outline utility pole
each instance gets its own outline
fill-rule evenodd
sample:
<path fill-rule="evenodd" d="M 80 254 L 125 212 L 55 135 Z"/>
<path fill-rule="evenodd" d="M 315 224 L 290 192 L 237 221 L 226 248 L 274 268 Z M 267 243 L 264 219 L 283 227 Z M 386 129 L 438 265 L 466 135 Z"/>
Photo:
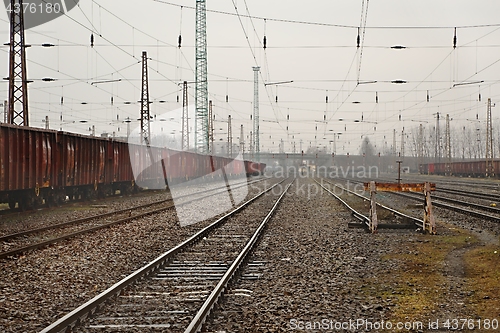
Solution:
<path fill-rule="evenodd" d="M 253 67 L 254 75 L 254 102 L 253 107 L 254 105 L 253 122 L 254 144 L 253 144 L 255 152 L 255 157 L 257 161 L 260 161 L 260 140 L 259 117 L 259 93 L 258 78 L 260 67 L 256 66 L 258 67 Z"/>
<path fill-rule="evenodd" d="M 446 160 L 445 169 L 445 175 L 450 176 L 451 174 L 451 146 L 450 121 L 449 114 L 447 114 L 446 117 L 445 141 L 445 156 Z"/>
<path fill-rule="evenodd" d="M 494 177 L 495 173 L 493 162 L 494 155 L 493 146 L 493 140 L 492 119 L 491 100 L 492 99 L 488 98 L 487 108 L 486 141 L 486 174 L 485 172 L 486 177 Z"/>
<path fill-rule="evenodd" d="M 214 134 L 213 115 L 212 102 L 210 99 L 209 103 L 208 116 L 208 125 L 209 145 L 209 153 L 212 154 L 214 153 Z"/>
<path fill-rule="evenodd" d="M 392 152 L 393 156 L 396 156 L 397 147 L 396 146 L 396 129 L 393 129 L 393 143 Z"/>
<path fill-rule="evenodd" d="M 250 159 L 253 159 L 254 155 L 253 137 L 253 133 L 251 130 L 250 133 Z"/>
<path fill-rule="evenodd" d="M 150 144 L 150 118 L 149 99 L 148 78 L 147 55 L 147 51 L 142 51 L 142 81 L 141 104 L 141 144 L 146 144 L 148 147 Z"/>
<path fill-rule="evenodd" d="M 23 126 L 29 126 L 28 109 L 28 93 L 27 84 L 32 81 L 27 80 L 26 58 L 25 49 L 30 46 L 25 44 L 23 5 L 23 0 L 10 0 L 10 24 L 9 75 L 8 116 L 7 123 Z M 22 10 L 14 10 L 19 7 Z"/>
<path fill-rule="evenodd" d="M 418 140 L 417 145 L 417 150 L 418 161 L 419 165 L 424 163 L 424 145 L 423 140 L 424 142 L 424 135 L 423 126 L 421 123 L 419 126 Z"/>
<path fill-rule="evenodd" d="M 435 162 L 440 162 L 441 160 L 441 146 L 440 131 L 440 127 L 439 123 L 440 119 L 440 114 L 438 111 L 437 113 L 435 133 Z"/>
<path fill-rule="evenodd" d="M 195 58 L 196 62 L 195 75 L 196 80 L 195 87 L 195 150 L 200 153 L 204 154 L 209 151 L 208 124 L 208 86 L 207 63 L 207 50 L 206 27 L 206 0 L 196 0 L 196 37 Z"/>
<path fill-rule="evenodd" d="M 404 126 L 401 133 L 401 141 L 400 154 L 401 158 L 404 158 L 405 154 L 405 137 Z"/>
<path fill-rule="evenodd" d="M 231 119 L 231 115 L 229 115 L 228 118 L 228 136 L 227 143 L 228 141 L 227 153 L 229 158 L 232 158 L 232 128 Z"/>
<path fill-rule="evenodd" d="M 245 145 L 244 136 L 244 131 L 243 124 L 241 124 L 240 129 L 240 152 L 243 159 L 244 155 L 244 143 Z"/>
<path fill-rule="evenodd" d="M 189 114 L 188 113 L 188 100 L 187 81 L 183 81 L 183 100 L 182 121 L 182 143 L 181 150 L 189 150 L 189 123 L 188 119 Z"/>
<path fill-rule="evenodd" d="M 125 121 L 123 122 L 127 123 L 127 139 L 130 135 L 130 121 L 131 123 L 130 117 L 127 117 Z"/>

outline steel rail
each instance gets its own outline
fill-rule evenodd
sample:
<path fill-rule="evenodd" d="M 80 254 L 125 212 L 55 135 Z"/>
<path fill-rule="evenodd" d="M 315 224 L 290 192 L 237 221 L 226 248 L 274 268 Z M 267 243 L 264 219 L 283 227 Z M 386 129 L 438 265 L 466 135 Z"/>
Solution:
<path fill-rule="evenodd" d="M 94 313 L 103 306 L 106 301 L 115 296 L 119 295 L 127 287 L 137 281 L 151 275 L 162 267 L 174 256 L 188 248 L 207 235 L 212 231 L 224 223 L 228 218 L 237 213 L 268 192 L 278 185 L 285 181 L 285 179 L 265 190 L 220 218 L 208 226 L 199 231 L 178 245 L 164 253 L 145 266 L 137 270 L 101 293 L 45 328 L 39 333 L 57 333 L 63 331 L 69 330 Z"/>
<path fill-rule="evenodd" d="M 156 201 L 151 203 L 141 205 L 129 208 L 117 210 L 111 212 L 89 216 L 90 217 L 81 218 L 61 223 L 24 231 L 19 232 L 2 236 L 0 236 L 0 241 L 7 241 L 11 239 L 17 238 L 28 235 L 53 229 L 69 226 L 74 224 L 83 223 L 91 220 L 103 218 L 110 216 L 129 212 L 131 210 L 141 209 L 146 208 L 151 206 L 168 202 L 174 199 L 170 198 Z M 220 189 L 225 188 L 225 187 L 220 187 L 197 192 L 199 194 Z M 244 184 L 235 188 L 261 181 L 266 180 L 265 177 L 264 179 L 260 179 Z M 191 194 L 183 195 L 177 197 L 177 200 L 186 196 L 190 196 Z"/>
<path fill-rule="evenodd" d="M 478 209 L 491 212 L 498 213 L 500 214 L 500 208 L 482 205 L 464 201 L 456 199 L 444 197 L 436 195 L 432 195 L 433 201 L 438 200 L 444 201 L 461 205 L 466 206 L 472 207 Z M 435 191 L 440 192 L 454 193 L 454 190 L 448 189 L 443 191 L 439 188 Z M 471 192 L 457 190 L 456 192 L 460 192 L 467 195 Z M 348 181 L 355 183 L 364 183 L 359 181 L 348 179 Z M 424 193 L 413 192 L 414 195 L 424 196 Z M 393 193 L 398 193 L 396 192 L 390 192 Z M 483 196 L 487 196 L 486 194 Z M 473 197 L 473 195 L 470 196 Z M 473 194 L 475 193 L 470 193 Z"/>
<path fill-rule="evenodd" d="M 463 208 L 437 201 L 433 200 L 432 203 L 433 206 L 443 208 L 467 215 L 475 217 L 484 219 L 488 219 L 496 222 L 500 222 L 500 217 L 495 216 L 475 211 Z M 421 199 L 417 197 L 407 193 L 401 193 L 396 192 L 392 193 L 395 194 L 416 200 L 420 200 Z"/>
<path fill-rule="evenodd" d="M 162 212 L 176 206 L 172 203 L 171 205 L 157 209 L 127 217 L 121 219 L 78 231 L 73 232 L 65 235 L 18 248 L 16 249 L 0 253 L 0 259 L 2 259 L 17 255 L 32 250 L 42 248 L 55 243 L 75 237 L 119 224 L 128 222 L 135 219 L 141 218 L 158 213 Z M 72 221 L 67 222 L 57 225 L 52 226 L 54 227 L 40 228 L 44 231 L 61 227 L 72 225 L 78 222 L 85 222 L 91 220 L 101 219 L 113 215 L 117 215 L 134 209 L 147 207 L 152 205 L 165 203 L 174 199 L 168 199 L 166 200 L 162 200 L 136 207 L 112 212 Z M 199 194 L 225 188 L 225 186 L 206 190 L 195 193 Z M 239 188 L 265 179 L 263 179 L 232 187 L 234 189 Z M 180 203 L 180 205 L 186 204 L 198 200 L 206 198 L 206 196 L 200 198 L 196 198 L 185 202 Z M 177 199 L 192 195 L 193 194 L 188 194 L 177 197 Z M 25 235 L 31 234 L 36 232 L 26 232 Z"/>
<path fill-rule="evenodd" d="M 386 210 L 391 212 L 396 215 L 402 217 L 411 221 L 416 225 L 419 227 L 423 228 L 423 224 L 424 224 L 423 220 L 414 217 L 403 213 L 392 208 L 377 202 L 376 205 Z M 366 201 L 370 201 L 370 199 L 362 195 L 355 192 L 333 183 L 326 181 L 328 183 L 332 185 L 357 196 L 361 198 Z M 399 192 L 390 192 L 393 193 L 398 193 L 399 195 Z"/>
<path fill-rule="evenodd" d="M 195 333 L 201 331 L 202 327 L 223 294 L 246 260 L 257 243 L 271 218 L 279 205 L 282 199 L 295 180 L 289 183 L 259 226 L 254 234 L 226 272 L 203 304 L 201 308 L 197 313 L 185 331 L 185 333 Z"/>
<path fill-rule="evenodd" d="M 313 180 L 317 183 L 325 190 L 333 196 L 351 211 L 352 215 L 363 223 L 364 223 L 368 226 L 370 222 L 370 219 L 364 215 L 358 212 L 353 208 L 346 202 L 336 194 L 329 189 L 324 186 L 315 179 Z"/>

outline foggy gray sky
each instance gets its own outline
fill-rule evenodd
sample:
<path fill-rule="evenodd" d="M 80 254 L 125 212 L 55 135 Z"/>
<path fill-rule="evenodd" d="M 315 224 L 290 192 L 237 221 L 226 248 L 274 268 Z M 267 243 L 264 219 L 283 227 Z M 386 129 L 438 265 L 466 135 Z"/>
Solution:
<path fill-rule="evenodd" d="M 485 127 L 486 102 L 489 97 L 495 104 L 500 98 L 500 17 L 500 2 L 491 0 L 466 1 L 336 0 L 296 1 L 272 0 L 207 0 L 207 22 L 209 91 L 216 116 L 216 140 L 226 140 L 226 118 L 232 114 L 234 142 L 243 123 L 246 137 L 250 131 L 253 95 L 253 66 L 261 66 L 260 85 L 261 151 L 277 151 L 280 139 L 285 140 L 285 151 L 292 151 L 292 142 L 303 142 L 304 149 L 310 145 L 329 146 L 335 132 L 342 133 L 337 142 L 337 154 L 357 154 L 363 137 L 368 136 L 380 152 L 385 141 L 391 146 L 393 128 L 400 134 L 403 127 L 408 131 L 420 124 L 434 126 L 436 111 L 444 115 L 450 113 L 452 127 L 474 126 Z M 81 0 L 79 6 L 65 16 L 27 31 L 25 40 L 33 46 L 27 50 L 29 79 L 36 79 L 29 87 L 30 119 L 31 126 L 44 127 L 42 120 L 49 115 L 51 128 L 88 134 L 90 125 L 95 125 L 97 133 L 115 131 L 117 135 L 126 135 L 125 118 L 137 119 L 140 113 L 141 53 L 145 49 L 149 55 L 151 111 L 157 118 L 154 134 L 170 134 L 180 129 L 177 95 L 182 99 L 178 84 L 181 80 L 194 81 L 195 1 L 176 0 L 162 1 L 147 0 L 137 1 L 120 0 L 96 1 Z M 8 47 L 4 46 L 0 55 L 0 63 L 4 64 L 4 77 L 8 76 Z M 1 18 L 3 41 L 8 42 L 8 21 L 5 12 Z M 289 81 L 294 83 L 264 87 L 263 82 Z M 357 26 L 361 26 L 361 48 L 356 47 Z M 7 80 L 0 90 L 4 100 L 7 96 Z M 120 79 L 122 82 L 95 84 L 91 82 Z M 457 27 L 457 48 L 453 49 L 454 27 Z M 90 35 L 94 30 L 95 48 L 90 48 Z M 43 77 L 57 78 L 55 82 L 36 81 Z M 181 49 L 176 48 L 179 32 L 183 40 Z M 267 37 L 267 50 L 261 48 L 264 33 Z M 43 48 L 40 43 L 53 43 L 57 47 Z M 483 83 L 453 86 L 458 83 L 483 81 Z M 190 103 L 194 103 L 194 85 L 190 90 Z M 407 84 L 392 84 L 391 80 L 406 80 Z M 402 50 L 390 49 L 395 45 L 407 46 Z M 494 107 L 494 121 L 498 123 L 498 112 Z M 429 90 L 430 102 L 425 101 Z M 362 84 L 370 80 L 378 83 Z"/>

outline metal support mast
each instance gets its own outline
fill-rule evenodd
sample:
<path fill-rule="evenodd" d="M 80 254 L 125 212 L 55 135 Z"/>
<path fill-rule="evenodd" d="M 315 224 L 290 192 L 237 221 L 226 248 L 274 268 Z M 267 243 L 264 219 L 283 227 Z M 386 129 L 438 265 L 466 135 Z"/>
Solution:
<path fill-rule="evenodd" d="M 419 164 L 423 164 L 424 162 L 424 147 L 423 143 L 424 137 L 423 126 L 421 123 L 419 126 L 418 138 L 417 145 L 417 152 L 418 162 Z"/>
<path fill-rule="evenodd" d="M 493 162 L 494 155 L 493 146 L 493 140 L 492 119 L 491 100 L 492 99 L 488 98 L 487 108 L 486 141 L 486 174 L 485 172 L 486 177 L 493 177 L 495 173 Z"/>
<path fill-rule="evenodd" d="M 445 141 L 445 156 L 446 160 L 445 165 L 445 175 L 451 176 L 451 140 L 450 125 L 450 121 L 449 114 L 447 114 L 446 117 Z"/>
<path fill-rule="evenodd" d="M 244 153 L 244 147 L 245 143 L 244 136 L 244 131 L 243 124 L 241 124 L 240 129 L 240 152 L 243 159 Z"/>
<path fill-rule="evenodd" d="M 207 63 L 207 49 L 206 26 L 206 0 L 196 0 L 196 39 L 195 58 L 196 62 L 195 75 L 196 79 L 195 94 L 195 150 L 198 152 L 203 154 L 209 151 L 208 113 L 208 86 Z"/>
<path fill-rule="evenodd" d="M 228 118 L 228 145 L 227 149 L 228 157 L 231 158 L 232 156 L 232 128 L 231 119 L 231 115 L 229 115 Z"/>
<path fill-rule="evenodd" d="M 187 81 L 183 81 L 183 100 L 182 121 L 182 143 L 181 150 L 189 150 L 189 136 L 188 105 Z"/>
<path fill-rule="evenodd" d="M 260 140 L 259 117 L 259 93 L 258 78 L 260 67 L 253 67 L 254 75 L 254 102 L 253 125 L 253 148 L 255 152 L 255 157 L 257 161 L 260 161 Z"/>
<path fill-rule="evenodd" d="M 393 129 L 393 143 L 392 152 L 393 156 L 394 156 L 398 155 L 396 153 L 397 149 L 396 144 L 396 129 Z"/>
<path fill-rule="evenodd" d="M 208 126 L 209 146 L 209 153 L 212 154 L 214 153 L 214 132 L 213 117 L 212 102 L 210 99 L 209 103 L 208 114 Z"/>
<path fill-rule="evenodd" d="M 404 126 L 401 133 L 401 141 L 400 154 L 401 158 L 404 158 L 405 154 L 405 137 Z"/>
<path fill-rule="evenodd" d="M 440 119 L 440 115 L 438 111 L 436 120 L 435 137 L 435 162 L 440 162 L 441 158 L 441 148 L 440 129 L 440 125 L 439 123 Z"/>
<path fill-rule="evenodd" d="M 23 8 L 23 0 L 10 0 L 11 11 L 10 14 L 10 30 L 9 73 L 8 119 L 7 120 L 8 123 L 22 126 L 29 126 L 28 109 L 28 96 L 27 83 L 30 83 L 27 79 L 26 58 L 25 49 L 30 46 L 25 44 Z M 19 7 L 22 10 L 14 10 Z"/>
<path fill-rule="evenodd" d="M 250 159 L 253 159 L 254 157 L 254 148 L 253 133 L 254 132 L 250 131 L 250 145 L 249 149 L 250 153 Z"/>
<path fill-rule="evenodd" d="M 149 99 L 148 78 L 147 55 L 147 51 L 142 51 L 142 81 L 141 104 L 141 144 L 150 145 L 150 118 Z"/>

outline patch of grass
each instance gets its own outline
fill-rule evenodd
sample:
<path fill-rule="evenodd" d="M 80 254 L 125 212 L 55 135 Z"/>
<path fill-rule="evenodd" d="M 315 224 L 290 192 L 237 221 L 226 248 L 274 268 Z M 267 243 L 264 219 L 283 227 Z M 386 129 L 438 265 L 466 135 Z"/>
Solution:
<path fill-rule="evenodd" d="M 475 292 L 471 297 L 471 306 L 481 318 L 487 318 L 491 319 L 495 318 L 500 319 L 500 246 L 485 246 L 470 251 L 465 254 L 466 270 L 466 275 L 468 279 L 468 287 Z"/>
<path fill-rule="evenodd" d="M 453 250 L 469 246 L 477 242 L 476 238 L 466 231 L 448 226 L 444 228 L 442 222 L 438 235 L 418 235 L 408 236 L 408 241 L 399 245 L 400 251 L 381 257 L 383 262 L 397 262 L 399 269 L 390 271 L 378 276 L 378 281 L 383 283 L 375 290 L 371 291 L 377 294 L 371 296 L 392 300 L 397 305 L 392 308 L 390 316 L 392 321 L 427 320 L 432 310 L 438 310 L 438 306 L 442 301 L 442 295 L 440 288 L 446 283 L 447 279 L 443 274 L 443 265 L 448 254 Z"/>

